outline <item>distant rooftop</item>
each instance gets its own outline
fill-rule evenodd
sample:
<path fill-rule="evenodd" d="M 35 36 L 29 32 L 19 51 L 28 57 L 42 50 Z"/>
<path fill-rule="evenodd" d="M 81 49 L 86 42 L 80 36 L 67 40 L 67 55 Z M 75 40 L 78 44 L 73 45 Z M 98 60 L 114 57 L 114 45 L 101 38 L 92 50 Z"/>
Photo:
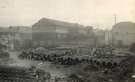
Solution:
<path fill-rule="evenodd" d="M 46 18 L 41 18 L 38 22 L 32 25 L 32 27 L 40 27 L 44 26 L 42 27 L 47 26 L 55 26 L 68 27 L 84 27 L 84 26 L 77 23 L 70 23 L 57 20 Z"/>
<path fill-rule="evenodd" d="M 131 22 L 119 22 L 121 23 L 117 23 L 117 24 L 113 26 L 112 30 L 115 31 L 119 32 L 123 31 L 126 32 L 135 33 L 135 23 Z"/>
<path fill-rule="evenodd" d="M 131 28 L 129 27 L 134 28 L 135 28 L 135 23 L 131 22 L 119 22 L 121 23 L 118 23 L 112 27 L 115 28 Z"/>

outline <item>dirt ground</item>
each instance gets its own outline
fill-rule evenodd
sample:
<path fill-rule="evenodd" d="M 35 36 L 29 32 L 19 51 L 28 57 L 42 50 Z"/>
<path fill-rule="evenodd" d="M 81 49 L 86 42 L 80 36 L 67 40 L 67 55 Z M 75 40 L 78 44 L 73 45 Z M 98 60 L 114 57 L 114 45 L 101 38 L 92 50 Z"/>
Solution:
<path fill-rule="evenodd" d="M 28 60 L 24 59 L 24 60 L 18 58 L 18 56 L 20 52 L 9 52 L 10 54 L 10 59 L 7 61 L 3 61 L 7 63 L 6 64 L 10 65 L 11 66 L 27 67 L 28 67 L 28 68 L 34 65 L 35 66 L 38 68 L 45 70 L 46 72 L 50 72 L 52 77 L 52 78 L 57 77 L 65 77 L 69 74 L 70 74 L 72 70 L 73 72 L 74 67 L 71 66 L 71 67 L 60 65 L 55 65 L 50 63 L 52 62 L 44 62 L 38 61 Z"/>

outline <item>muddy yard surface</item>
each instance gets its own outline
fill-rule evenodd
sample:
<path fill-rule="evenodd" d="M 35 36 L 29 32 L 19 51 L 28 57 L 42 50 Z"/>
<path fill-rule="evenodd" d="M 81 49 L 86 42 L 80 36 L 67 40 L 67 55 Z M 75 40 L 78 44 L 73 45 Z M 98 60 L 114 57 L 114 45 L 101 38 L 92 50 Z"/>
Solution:
<path fill-rule="evenodd" d="M 74 66 L 70 66 L 69 68 L 69 66 L 59 65 L 52 64 L 51 62 L 45 62 L 37 61 L 22 59 L 18 58 L 18 55 L 21 53 L 19 52 L 9 52 L 10 54 L 10 59 L 4 61 L 5 63 L 11 66 L 27 67 L 28 67 L 28 68 L 34 65 L 35 66 L 38 68 L 45 70 L 46 72 L 50 72 L 52 76 L 52 78 L 57 77 L 65 77 L 69 74 L 74 70 Z"/>

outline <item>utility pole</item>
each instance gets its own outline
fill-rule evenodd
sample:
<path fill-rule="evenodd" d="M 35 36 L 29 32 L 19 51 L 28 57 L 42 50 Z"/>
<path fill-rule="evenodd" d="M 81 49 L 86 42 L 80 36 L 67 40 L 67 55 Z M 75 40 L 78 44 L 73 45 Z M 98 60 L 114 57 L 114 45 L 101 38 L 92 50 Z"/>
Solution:
<path fill-rule="evenodd" d="M 114 26 L 117 22 L 117 16 L 118 15 L 114 14 Z"/>
<path fill-rule="evenodd" d="M 115 26 L 117 22 L 117 16 L 118 15 L 114 14 L 114 25 L 112 26 Z M 113 42 L 114 42 L 113 38 L 114 40 L 113 32 L 113 28 L 112 30 L 112 47 L 114 43 Z"/>

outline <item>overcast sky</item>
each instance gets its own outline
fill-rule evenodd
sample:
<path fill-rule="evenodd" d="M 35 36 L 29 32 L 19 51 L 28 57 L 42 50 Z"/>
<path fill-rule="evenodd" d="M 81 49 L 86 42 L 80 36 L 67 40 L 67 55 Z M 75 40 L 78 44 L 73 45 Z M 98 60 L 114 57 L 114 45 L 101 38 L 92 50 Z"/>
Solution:
<path fill-rule="evenodd" d="M 114 14 L 118 15 L 117 16 L 117 22 L 124 21 L 131 21 L 135 22 L 135 0 L 0 0 L 0 26 L 20 25 L 26 26 L 27 25 L 31 25 L 38 21 L 40 18 L 45 17 L 60 20 L 70 22 L 79 23 L 85 25 L 91 25 L 95 26 L 99 28 L 110 28 L 114 23 Z"/>

